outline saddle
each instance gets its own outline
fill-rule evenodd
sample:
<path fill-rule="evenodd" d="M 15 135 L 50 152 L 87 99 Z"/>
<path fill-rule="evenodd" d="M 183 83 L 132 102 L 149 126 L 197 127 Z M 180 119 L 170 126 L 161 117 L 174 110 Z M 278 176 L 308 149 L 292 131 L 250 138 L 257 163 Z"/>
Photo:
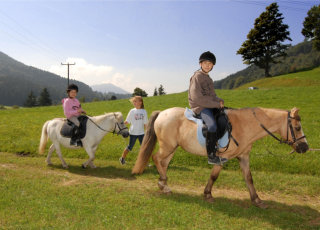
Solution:
<path fill-rule="evenodd" d="M 224 110 L 217 109 L 213 109 L 213 112 L 214 116 L 217 126 L 217 135 L 218 139 L 222 138 L 225 134 L 227 132 L 231 135 L 232 130 L 232 126 L 227 115 L 224 111 Z M 203 122 L 202 133 L 205 138 L 207 135 L 208 130 L 207 125 Z M 200 119 L 202 118 L 197 118 Z M 196 117 L 198 117 L 197 115 Z"/>
<path fill-rule="evenodd" d="M 214 111 L 215 117 L 217 123 L 217 127 L 218 145 L 219 148 L 228 148 L 229 143 L 231 137 L 235 142 L 237 146 L 238 144 L 236 140 L 235 140 L 231 134 L 232 130 L 232 126 L 226 113 L 224 110 Z M 207 130 L 207 126 L 204 123 L 200 116 L 195 115 L 191 109 L 187 108 L 186 109 L 184 114 L 187 119 L 192 121 L 196 123 L 197 125 L 197 137 L 199 144 L 200 144 L 205 147 Z"/>
<path fill-rule="evenodd" d="M 74 133 L 74 129 L 75 125 L 70 121 L 67 119 L 64 123 L 60 131 L 60 134 L 64 137 L 70 138 L 73 137 Z M 78 136 L 80 139 L 84 138 L 86 134 L 87 124 L 88 117 L 86 116 L 79 116 L 78 119 L 80 123 L 79 129 L 79 133 Z"/>

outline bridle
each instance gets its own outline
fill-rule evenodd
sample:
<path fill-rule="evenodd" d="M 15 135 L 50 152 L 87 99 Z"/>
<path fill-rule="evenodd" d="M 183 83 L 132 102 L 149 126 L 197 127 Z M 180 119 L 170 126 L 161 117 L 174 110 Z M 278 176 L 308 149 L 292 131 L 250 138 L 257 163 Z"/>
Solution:
<path fill-rule="evenodd" d="M 120 133 L 124 130 L 128 130 L 128 128 L 127 127 L 123 128 L 122 129 L 117 121 L 115 124 L 115 125 L 114 129 L 112 133 L 115 134 L 115 133 L 118 134 L 116 135 L 122 134 Z M 119 132 L 116 133 L 117 132 L 115 132 L 116 128 L 117 126 L 119 130 Z"/>
<path fill-rule="evenodd" d="M 113 131 L 109 131 L 104 129 L 93 121 L 89 116 L 88 118 L 92 123 L 96 125 L 96 127 L 97 127 L 101 130 L 105 132 L 112 132 L 113 134 L 117 134 L 117 135 L 121 134 L 122 131 L 128 129 L 127 127 L 123 128 L 121 128 L 118 122 L 116 122 L 114 127 Z M 119 131 L 117 132 L 116 133 L 116 129 L 118 126 Z M 116 119 L 116 117 L 115 113 L 113 113 L 115 117 Z"/>
<path fill-rule="evenodd" d="M 298 120 L 299 119 L 290 116 L 290 111 L 288 111 L 287 122 L 287 136 L 286 140 L 280 139 L 277 137 L 266 128 L 258 119 L 254 110 L 253 108 L 252 111 L 255 117 L 260 124 L 261 127 L 271 136 L 278 141 L 279 141 L 280 144 L 284 143 L 289 145 L 291 146 L 293 145 L 300 140 L 304 138 L 306 138 L 306 136 L 304 135 L 298 138 L 296 138 L 294 131 L 294 129 L 292 125 L 292 119 Z M 292 137 L 292 139 L 294 141 L 289 141 L 289 129 Z"/>

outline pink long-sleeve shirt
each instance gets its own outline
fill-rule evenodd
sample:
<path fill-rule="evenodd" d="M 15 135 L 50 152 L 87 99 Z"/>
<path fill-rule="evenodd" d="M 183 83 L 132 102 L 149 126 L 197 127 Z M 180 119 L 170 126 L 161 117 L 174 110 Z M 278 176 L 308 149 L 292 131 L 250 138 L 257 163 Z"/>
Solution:
<path fill-rule="evenodd" d="M 66 98 L 62 99 L 62 104 L 64 111 L 65 116 L 68 118 L 72 117 L 73 116 L 80 116 L 81 114 L 81 112 L 78 112 L 78 109 L 81 109 L 82 112 L 82 110 L 80 102 L 75 98 Z"/>

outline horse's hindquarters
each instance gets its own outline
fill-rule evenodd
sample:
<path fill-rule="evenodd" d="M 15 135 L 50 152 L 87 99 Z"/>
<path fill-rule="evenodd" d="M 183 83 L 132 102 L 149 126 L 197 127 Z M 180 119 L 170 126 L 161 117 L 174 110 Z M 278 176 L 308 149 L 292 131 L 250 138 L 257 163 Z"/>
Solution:
<path fill-rule="evenodd" d="M 155 123 L 155 130 L 159 143 L 160 148 L 167 149 L 174 149 L 178 146 L 180 146 L 186 151 L 193 154 L 197 155 L 206 156 L 206 149 L 199 144 L 197 137 L 197 125 L 193 122 L 185 118 L 184 113 L 185 109 L 181 108 L 172 108 L 161 112 Z"/>

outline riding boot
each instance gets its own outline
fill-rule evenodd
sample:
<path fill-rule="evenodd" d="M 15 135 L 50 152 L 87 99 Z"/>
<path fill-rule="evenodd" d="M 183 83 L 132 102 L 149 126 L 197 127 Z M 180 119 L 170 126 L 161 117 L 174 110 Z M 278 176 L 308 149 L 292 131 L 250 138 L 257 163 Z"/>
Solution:
<path fill-rule="evenodd" d="M 216 156 L 217 147 L 217 143 L 218 139 L 216 133 L 217 132 L 207 132 L 206 141 L 206 146 L 208 158 L 208 164 L 222 165 L 228 161 L 226 158 L 222 158 L 218 156 Z"/>
<path fill-rule="evenodd" d="M 81 147 L 83 146 L 82 143 L 80 136 L 80 128 L 78 127 L 77 126 L 75 134 L 76 138 L 76 146 Z"/>
<path fill-rule="evenodd" d="M 77 127 L 77 126 L 73 124 L 72 127 L 73 127 L 73 131 L 72 136 L 70 141 L 70 145 L 75 146 L 82 146 L 82 143 L 79 137 L 79 127 Z"/>

